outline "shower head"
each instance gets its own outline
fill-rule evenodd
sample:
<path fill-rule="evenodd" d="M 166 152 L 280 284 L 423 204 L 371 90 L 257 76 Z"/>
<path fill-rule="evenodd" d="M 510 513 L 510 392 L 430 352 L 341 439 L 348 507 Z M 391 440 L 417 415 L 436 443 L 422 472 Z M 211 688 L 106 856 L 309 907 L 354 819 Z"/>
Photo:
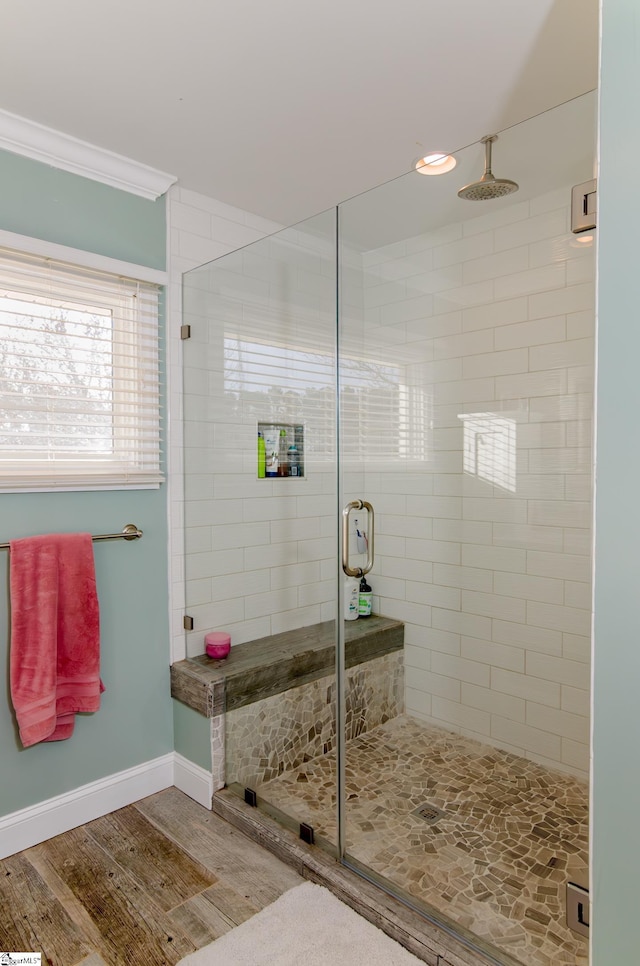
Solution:
<path fill-rule="evenodd" d="M 485 145 L 485 170 L 480 180 L 469 184 L 461 188 L 458 192 L 458 197 L 464 200 L 477 201 L 489 200 L 502 197 L 517 191 L 519 187 L 517 183 L 508 179 L 496 179 L 491 170 L 491 143 L 497 139 L 497 135 L 483 136 L 482 141 Z"/>

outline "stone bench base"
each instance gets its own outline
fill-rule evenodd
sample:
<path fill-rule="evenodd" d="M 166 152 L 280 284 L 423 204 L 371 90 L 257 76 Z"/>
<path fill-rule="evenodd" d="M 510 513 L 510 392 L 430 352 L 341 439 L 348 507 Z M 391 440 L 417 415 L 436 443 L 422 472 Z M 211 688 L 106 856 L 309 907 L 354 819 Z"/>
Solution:
<path fill-rule="evenodd" d="M 236 782 L 253 788 L 318 755 L 329 753 L 335 748 L 335 622 L 327 622 L 234 646 L 228 658 L 219 662 L 203 655 L 175 663 L 171 669 L 171 695 L 210 719 L 214 790 Z M 347 740 L 404 712 L 403 654 L 405 625 L 397 621 L 374 615 L 345 624 L 345 688 Z"/>

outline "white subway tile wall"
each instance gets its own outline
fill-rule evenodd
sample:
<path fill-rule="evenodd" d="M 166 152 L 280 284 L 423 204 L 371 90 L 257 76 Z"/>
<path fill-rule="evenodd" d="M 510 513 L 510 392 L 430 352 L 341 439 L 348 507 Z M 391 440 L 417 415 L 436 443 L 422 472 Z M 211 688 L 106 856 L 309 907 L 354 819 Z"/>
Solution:
<path fill-rule="evenodd" d="M 204 634 L 218 628 L 229 632 L 235 644 L 333 618 L 337 600 L 336 447 L 335 214 L 330 212 L 312 219 L 307 225 L 283 230 L 191 273 L 183 279 L 184 321 L 191 325 L 191 338 L 183 344 L 185 504 L 185 555 L 186 605 L 196 625 L 187 635 L 187 656 L 204 653 Z M 303 476 L 299 478 L 258 478 L 258 424 L 303 427 Z M 238 241 L 243 229 L 226 227 L 223 238 Z M 213 219 L 214 235 L 221 226 Z"/>
<path fill-rule="evenodd" d="M 376 508 L 376 562 L 371 578 L 375 610 L 406 623 L 406 707 L 410 714 L 584 777 L 588 768 L 594 287 L 593 249 L 576 243 L 569 229 L 570 184 L 564 190 L 489 211 L 461 223 L 363 254 L 348 252 L 341 285 L 341 421 L 345 500 L 364 497 Z M 198 628 L 187 641 L 189 654 L 202 653 L 205 631 L 225 626 L 235 643 L 335 617 L 336 497 L 334 411 L 335 267 L 328 225 L 314 235 L 293 228 L 190 278 L 188 301 L 192 338 L 184 348 L 185 492 L 175 486 L 174 612 L 175 654 L 180 655 L 185 561 L 188 605 Z M 172 276 L 265 232 L 266 223 L 177 188 L 172 203 Z M 305 480 L 256 480 L 257 421 L 305 424 Z M 172 414 L 172 468 L 177 465 L 182 431 L 180 344 L 174 340 L 170 356 L 175 372 Z M 186 557 L 176 538 L 185 499 Z"/>
<path fill-rule="evenodd" d="M 183 379 L 183 344 L 179 327 L 192 321 L 182 313 L 182 275 L 208 261 L 278 230 L 279 225 L 179 186 L 173 186 L 168 193 L 167 261 L 169 276 L 166 305 L 167 345 L 167 404 L 169 520 L 169 554 L 171 559 L 169 601 L 172 662 L 187 656 L 183 618 L 185 611 L 185 545 L 199 555 L 199 561 L 193 563 L 192 581 L 189 590 L 189 607 L 211 604 L 215 577 L 237 574 L 244 561 L 244 549 L 237 545 L 228 550 L 214 549 L 212 542 L 212 526 L 243 521 L 245 479 L 237 477 L 229 500 L 217 500 L 221 486 L 214 491 L 214 478 L 206 464 L 208 434 L 212 427 L 203 424 L 203 473 L 198 473 L 195 465 L 191 466 L 188 476 L 184 478 L 184 454 L 183 416 L 192 403 L 192 394 L 201 400 L 208 394 L 209 376 L 206 369 L 190 369 Z M 268 634 L 268 621 L 243 625 L 248 640 Z M 214 369 L 219 367 L 222 358 L 220 345 L 208 344 L 206 356 Z M 204 645 L 196 649 L 191 653 L 203 653 Z M 215 613 L 216 622 L 222 621 L 222 614 Z"/>
<path fill-rule="evenodd" d="M 352 346 L 360 344 L 362 359 L 396 373 L 406 402 L 394 427 L 373 408 L 376 463 L 367 458 L 367 442 L 358 448 L 365 496 L 377 509 L 376 565 L 371 578 L 375 609 L 407 621 L 406 700 L 408 712 L 424 721 L 467 734 L 584 778 L 588 775 L 591 588 L 592 395 L 594 374 L 594 262 L 592 246 L 576 240 L 569 229 L 570 184 L 565 189 L 486 213 L 449 228 L 364 254 L 364 324 L 350 316 Z M 384 339 L 378 339 L 379 321 L 385 321 Z M 361 414 L 363 433 L 373 421 Z"/>

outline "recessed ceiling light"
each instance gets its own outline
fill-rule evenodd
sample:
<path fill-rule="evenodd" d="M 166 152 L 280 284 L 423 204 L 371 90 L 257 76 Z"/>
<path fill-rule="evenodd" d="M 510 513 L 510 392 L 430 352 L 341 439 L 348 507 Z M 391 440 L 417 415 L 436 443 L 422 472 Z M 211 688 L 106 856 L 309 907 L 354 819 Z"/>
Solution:
<path fill-rule="evenodd" d="M 452 170 L 456 167 L 457 161 L 453 156 L 440 153 L 431 153 L 415 162 L 415 168 L 418 173 L 426 175 L 438 175 L 446 173 Z"/>

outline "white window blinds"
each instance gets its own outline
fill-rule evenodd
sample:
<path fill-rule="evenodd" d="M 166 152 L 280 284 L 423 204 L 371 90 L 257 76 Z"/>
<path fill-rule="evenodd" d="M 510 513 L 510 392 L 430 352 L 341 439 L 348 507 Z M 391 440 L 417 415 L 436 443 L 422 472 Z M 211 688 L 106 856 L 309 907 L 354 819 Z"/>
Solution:
<path fill-rule="evenodd" d="M 159 286 L 0 247 L 0 490 L 113 488 L 157 486 L 161 482 L 160 457 L 159 338 L 158 314 Z"/>

